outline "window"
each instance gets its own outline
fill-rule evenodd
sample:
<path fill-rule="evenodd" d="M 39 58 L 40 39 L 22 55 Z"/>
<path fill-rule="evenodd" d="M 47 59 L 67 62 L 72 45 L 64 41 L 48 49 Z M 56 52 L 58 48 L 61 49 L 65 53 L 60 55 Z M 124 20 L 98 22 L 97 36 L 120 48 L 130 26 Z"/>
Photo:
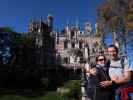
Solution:
<path fill-rule="evenodd" d="M 67 49 L 68 47 L 68 41 L 66 39 L 64 42 L 64 48 Z"/>
<path fill-rule="evenodd" d="M 74 36 L 74 31 L 72 31 L 71 34 L 71 40 Z"/>
<path fill-rule="evenodd" d="M 82 43 L 83 43 L 81 39 L 79 42 L 79 46 L 80 50 L 82 47 Z"/>
<path fill-rule="evenodd" d="M 75 43 L 73 41 L 71 45 L 72 45 L 72 48 L 75 48 Z"/>

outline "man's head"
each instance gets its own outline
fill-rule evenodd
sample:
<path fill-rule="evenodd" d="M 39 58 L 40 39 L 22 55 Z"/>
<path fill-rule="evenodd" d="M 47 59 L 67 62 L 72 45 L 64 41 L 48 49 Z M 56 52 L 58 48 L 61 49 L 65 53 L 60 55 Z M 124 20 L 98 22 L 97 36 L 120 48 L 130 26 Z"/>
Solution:
<path fill-rule="evenodd" d="M 118 57 L 118 48 L 114 45 L 109 45 L 107 49 L 108 53 L 108 54 L 112 60 L 116 60 Z"/>

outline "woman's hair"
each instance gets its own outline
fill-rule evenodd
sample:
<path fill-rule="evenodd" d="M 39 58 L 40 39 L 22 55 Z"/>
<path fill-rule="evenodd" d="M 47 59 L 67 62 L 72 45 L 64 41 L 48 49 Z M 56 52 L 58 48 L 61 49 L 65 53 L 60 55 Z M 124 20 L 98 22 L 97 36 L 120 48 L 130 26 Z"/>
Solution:
<path fill-rule="evenodd" d="M 96 55 L 95 62 L 97 62 L 99 57 L 102 56 L 103 56 L 105 60 L 106 60 L 106 59 L 105 55 L 98 55 L 97 57 Z"/>

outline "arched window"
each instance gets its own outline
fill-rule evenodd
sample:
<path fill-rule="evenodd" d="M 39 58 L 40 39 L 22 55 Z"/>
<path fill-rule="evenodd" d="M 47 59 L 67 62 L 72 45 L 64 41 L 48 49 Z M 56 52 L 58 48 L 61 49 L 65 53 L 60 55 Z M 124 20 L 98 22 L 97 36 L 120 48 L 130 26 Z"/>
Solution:
<path fill-rule="evenodd" d="M 68 41 L 66 39 L 64 42 L 64 48 L 67 49 L 68 47 Z"/>
<path fill-rule="evenodd" d="M 64 59 L 64 63 L 67 64 L 68 62 L 68 58 L 66 56 Z"/>
<path fill-rule="evenodd" d="M 71 40 L 74 36 L 74 31 L 72 31 L 71 34 Z"/>
<path fill-rule="evenodd" d="M 72 45 L 72 48 L 75 48 L 75 43 L 73 41 L 71 45 Z"/>
<path fill-rule="evenodd" d="M 82 46 L 82 42 L 83 44 L 82 38 L 79 42 L 79 47 L 81 50 Z"/>

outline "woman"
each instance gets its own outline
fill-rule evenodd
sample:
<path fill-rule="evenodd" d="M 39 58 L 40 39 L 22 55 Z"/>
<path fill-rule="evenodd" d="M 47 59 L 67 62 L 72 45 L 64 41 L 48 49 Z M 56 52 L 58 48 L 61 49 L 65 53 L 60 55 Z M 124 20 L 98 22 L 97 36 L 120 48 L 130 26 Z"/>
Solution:
<path fill-rule="evenodd" d="M 109 65 L 108 67 L 107 62 L 107 60 L 105 56 L 103 55 L 98 55 L 95 60 L 96 61 L 96 65 L 93 66 L 90 70 L 90 72 L 89 70 L 91 76 L 90 77 L 90 84 L 93 84 L 93 87 L 95 83 L 95 90 L 93 100 L 95 97 L 95 100 L 104 100 L 102 99 L 107 100 L 112 100 L 113 98 L 113 90 L 110 88 L 108 88 L 104 89 L 106 88 L 101 88 L 99 84 L 102 80 L 103 81 L 110 80 L 110 78 L 108 74 Z"/>

